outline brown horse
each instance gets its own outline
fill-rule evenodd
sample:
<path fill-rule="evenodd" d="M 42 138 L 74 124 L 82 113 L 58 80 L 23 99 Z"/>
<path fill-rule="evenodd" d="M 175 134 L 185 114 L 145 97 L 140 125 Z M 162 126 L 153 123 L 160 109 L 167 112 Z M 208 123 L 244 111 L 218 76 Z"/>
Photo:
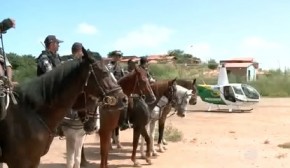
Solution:
<path fill-rule="evenodd" d="M 54 136 L 54 131 L 65 115 L 71 108 L 81 92 L 91 97 L 94 97 L 98 100 L 104 100 L 106 104 L 111 103 L 105 107 L 110 111 L 123 109 L 127 104 L 127 99 L 120 87 L 111 77 L 108 70 L 103 62 L 94 60 L 83 47 L 84 56 L 82 60 L 76 60 L 67 62 L 51 71 L 20 86 L 15 89 L 15 94 L 18 104 L 11 104 L 7 110 L 7 115 L 5 119 L 0 122 L 0 145 L 2 149 L 2 155 L 0 158 L 0 162 L 6 162 L 9 168 L 37 168 L 40 162 L 40 158 L 47 153 Z M 108 102 L 108 100 L 115 100 L 114 103 Z"/>
<path fill-rule="evenodd" d="M 158 129 L 159 133 L 158 141 L 159 151 L 162 152 L 163 152 L 165 148 L 164 149 L 163 145 L 167 145 L 167 143 L 163 137 L 164 133 L 165 123 L 168 115 L 172 108 L 172 105 L 168 104 L 163 110 L 161 118 L 159 120 L 159 125 Z M 192 79 L 194 80 L 192 81 L 181 79 L 177 79 L 176 81 L 178 85 L 182 86 L 183 87 L 192 91 L 191 94 L 191 96 L 189 100 L 189 104 L 191 105 L 195 105 L 197 102 L 197 94 L 196 79 Z M 181 111 L 177 110 L 177 115 L 180 117 L 185 117 L 184 112 L 185 111 Z"/>
<path fill-rule="evenodd" d="M 156 98 L 151 88 L 148 80 L 146 71 L 143 70 L 137 67 L 136 66 L 135 70 L 130 73 L 119 80 L 118 83 L 122 88 L 123 92 L 129 97 L 132 93 L 133 94 L 141 96 L 145 94 L 150 96 L 145 99 L 150 103 L 155 102 Z M 121 111 L 110 112 L 109 113 L 107 109 L 104 108 L 100 109 L 100 128 L 99 132 L 101 144 L 101 162 L 100 167 L 103 168 L 107 168 L 108 166 L 108 155 L 110 146 L 110 142 L 113 130 L 118 126 L 118 123 Z"/>
<path fill-rule="evenodd" d="M 134 98 L 133 103 L 133 105 L 129 105 L 133 102 L 129 101 L 128 115 L 130 116 L 130 119 L 133 124 L 133 149 L 131 157 L 135 167 L 140 165 L 136 160 L 136 152 L 140 135 L 145 139 L 147 149 L 145 158 L 147 163 L 151 164 L 150 156 L 151 152 L 152 141 L 150 141 L 150 138 L 146 129 L 146 125 L 152 120 L 152 111 L 153 109 L 157 104 L 161 98 L 161 97 L 165 96 L 168 100 L 168 102 L 171 102 L 174 98 L 175 100 L 176 90 L 176 86 L 175 79 L 171 80 L 161 81 L 158 81 L 152 84 L 151 85 L 153 91 L 156 96 L 156 100 L 155 102 L 148 105 L 145 102 L 142 98 Z"/>

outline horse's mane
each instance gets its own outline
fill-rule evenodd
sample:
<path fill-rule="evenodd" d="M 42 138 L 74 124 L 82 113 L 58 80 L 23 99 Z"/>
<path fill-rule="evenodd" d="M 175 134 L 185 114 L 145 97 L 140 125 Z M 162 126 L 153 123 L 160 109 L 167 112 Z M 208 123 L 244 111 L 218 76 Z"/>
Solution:
<path fill-rule="evenodd" d="M 62 90 L 66 89 L 66 87 L 72 84 L 75 79 L 75 77 L 80 69 L 79 68 L 82 64 L 81 65 L 82 60 L 71 60 L 73 61 L 68 61 L 61 65 L 48 72 L 25 83 L 15 89 L 17 99 L 25 104 L 32 108 L 36 108 L 41 106 L 47 103 L 50 105 L 54 103 L 53 100 L 57 101 L 56 97 L 57 97 Z"/>
<path fill-rule="evenodd" d="M 191 94 L 192 90 L 191 90 L 179 85 L 176 85 L 177 91 L 178 92 L 176 92 L 178 96 L 182 96 L 186 93 Z"/>
<path fill-rule="evenodd" d="M 138 72 L 136 72 L 136 70 L 137 68 L 139 72 L 144 74 L 145 75 L 146 75 L 146 71 L 140 68 L 141 67 L 136 67 L 136 69 L 135 69 L 126 75 L 119 79 L 118 84 L 125 82 L 125 80 L 131 79 L 132 78 L 136 76 L 137 74 L 138 76 Z"/>

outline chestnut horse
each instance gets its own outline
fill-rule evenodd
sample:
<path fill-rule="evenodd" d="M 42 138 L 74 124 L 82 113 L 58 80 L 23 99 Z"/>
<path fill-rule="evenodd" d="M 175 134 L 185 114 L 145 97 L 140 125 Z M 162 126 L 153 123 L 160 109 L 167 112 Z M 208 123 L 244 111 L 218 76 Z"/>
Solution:
<path fill-rule="evenodd" d="M 146 97 L 146 101 L 150 103 L 155 102 L 156 98 L 151 88 L 148 80 L 146 71 L 145 71 L 138 67 L 136 67 L 134 71 L 123 77 L 118 81 L 118 83 L 121 87 L 123 91 L 128 97 L 132 94 L 140 96 L 144 95 L 145 94 L 150 96 Z M 108 166 L 108 156 L 110 145 L 111 138 L 113 130 L 118 126 L 119 119 L 121 111 L 121 110 L 113 112 L 108 112 L 108 110 L 104 108 L 100 108 L 100 128 L 98 132 L 99 132 L 101 144 L 101 162 L 100 167 L 103 168 L 107 168 Z"/>
<path fill-rule="evenodd" d="M 127 96 L 124 95 L 120 87 L 110 76 L 104 62 L 95 60 L 90 56 L 84 48 L 82 48 L 84 55 L 82 60 L 69 61 L 47 73 L 15 88 L 15 94 L 18 104 L 11 104 L 7 110 L 7 115 L 5 119 L 0 122 L 0 146 L 2 149 L 2 154 L 0 157 L 0 163 L 6 162 L 9 168 L 37 168 L 40 162 L 40 158 L 47 153 L 54 137 L 54 133 L 58 125 L 62 120 L 67 112 L 71 109 L 74 103 L 81 92 L 91 97 L 94 97 L 98 100 L 104 100 L 115 99 L 115 104 L 106 105 L 106 108 L 114 111 L 122 109 L 127 105 Z"/>

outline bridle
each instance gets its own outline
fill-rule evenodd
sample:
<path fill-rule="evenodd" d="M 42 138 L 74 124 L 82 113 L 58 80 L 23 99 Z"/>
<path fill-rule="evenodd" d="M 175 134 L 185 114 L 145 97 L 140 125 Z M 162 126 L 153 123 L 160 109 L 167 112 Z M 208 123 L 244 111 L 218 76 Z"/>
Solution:
<path fill-rule="evenodd" d="M 96 97 L 90 94 L 89 93 L 88 97 L 90 97 L 94 100 L 98 102 L 99 105 L 104 105 L 115 106 L 117 103 L 117 98 L 113 96 L 108 96 L 112 93 L 117 92 L 121 92 L 122 90 L 122 88 L 120 86 L 115 88 L 108 91 L 102 86 L 98 80 L 98 79 L 95 73 L 93 68 L 94 64 L 97 64 L 97 62 L 90 64 L 90 69 L 88 73 L 84 87 L 87 87 L 88 83 L 88 81 L 91 75 L 92 75 L 95 82 L 96 82 L 96 86 L 95 87 L 99 90 L 100 90 L 102 95 L 101 98 Z M 83 93 L 85 94 L 85 98 L 87 96 L 85 90 L 83 87 Z M 98 101 L 101 100 L 103 101 Z"/>

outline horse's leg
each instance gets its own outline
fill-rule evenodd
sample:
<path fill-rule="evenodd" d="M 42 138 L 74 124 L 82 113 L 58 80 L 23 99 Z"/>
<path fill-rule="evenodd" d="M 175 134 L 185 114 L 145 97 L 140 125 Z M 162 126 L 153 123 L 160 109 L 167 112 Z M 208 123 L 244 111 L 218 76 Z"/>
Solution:
<path fill-rule="evenodd" d="M 76 130 L 71 129 L 67 127 L 62 126 L 62 129 L 64 134 L 66 138 L 66 167 L 69 168 L 73 168 L 74 166 L 74 160 L 75 146 L 76 140 L 74 135 Z"/>
<path fill-rule="evenodd" d="M 112 131 L 104 130 L 102 128 L 99 130 L 100 140 L 101 155 L 101 159 L 100 168 L 108 168 L 108 164 L 107 162 L 108 160 L 108 156 L 110 144 L 111 135 Z"/>
<path fill-rule="evenodd" d="M 144 145 L 145 137 L 143 136 L 141 137 L 141 141 L 140 148 L 141 158 L 146 159 L 146 156 L 144 152 Z M 146 131 L 149 130 L 149 126 L 150 122 L 145 126 L 145 129 Z"/>
<path fill-rule="evenodd" d="M 149 133 L 150 137 L 150 141 L 152 142 L 150 142 L 152 154 L 154 156 L 158 156 L 158 155 L 155 149 L 154 144 L 155 130 L 156 120 L 151 120 L 150 125 L 150 135 Z"/>
<path fill-rule="evenodd" d="M 165 124 L 166 118 L 162 118 L 157 122 L 159 122 L 159 126 L 158 128 L 159 132 L 158 141 L 159 152 L 163 153 L 166 149 L 163 145 L 162 141 L 163 139 Z"/>
<path fill-rule="evenodd" d="M 131 157 L 131 159 L 133 162 L 135 167 L 139 167 L 140 165 L 141 164 L 136 161 L 136 150 L 138 146 L 138 142 L 140 137 L 141 131 L 140 127 L 134 127 L 133 130 L 133 149 Z"/>
<path fill-rule="evenodd" d="M 118 126 L 115 130 L 115 143 L 117 144 L 117 148 L 120 149 L 122 148 L 122 146 L 120 142 L 119 136 L 120 132 L 119 133 L 119 128 Z"/>
<path fill-rule="evenodd" d="M 140 128 L 142 129 L 140 130 L 143 138 L 141 139 L 145 139 L 146 143 L 147 150 L 146 151 L 146 158 L 145 158 L 147 163 L 151 165 L 152 163 L 150 158 L 151 152 L 151 146 L 150 142 L 151 144 L 150 138 L 146 129 L 146 127 L 142 127 L 144 128 Z"/>
<path fill-rule="evenodd" d="M 81 158 L 81 152 L 83 144 L 85 137 L 85 133 L 83 129 L 79 130 L 77 130 L 76 140 L 75 145 L 75 153 L 74 168 L 80 168 Z"/>

